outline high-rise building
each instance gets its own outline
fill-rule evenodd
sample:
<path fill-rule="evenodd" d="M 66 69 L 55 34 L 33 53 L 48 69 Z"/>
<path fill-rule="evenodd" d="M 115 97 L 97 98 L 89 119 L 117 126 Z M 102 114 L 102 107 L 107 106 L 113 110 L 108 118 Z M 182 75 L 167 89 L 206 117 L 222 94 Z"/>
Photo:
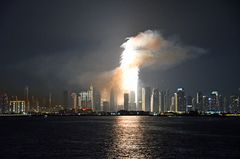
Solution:
<path fill-rule="evenodd" d="M 72 110 L 76 112 L 78 108 L 77 107 L 77 95 L 74 91 L 72 94 L 71 92 L 72 103 L 71 101 L 72 106 Z"/>
<path fill-rule="evenodd" d="M 171 103 L 170 110 L 168 111 L 172 112 L 176 112 L 176 110 L 175 97 L 176 93 L 173 94 L 175 95 L 171 97 Z"/>
<path fill-rule="evenodd" d="M 140 82 L 138 83 L 137 94 L 136 106 L 137 108 L 136 107 L 137 111 L 142 111 L 143 110 L 142 107 L 142 87 Z"/>
<path fill-rule="evenodd" d="M 157 89 L 153 89 L 152 97 L 151 112 L 158 113 L 160 112 L 159 108 L 160 109 L 159 105 L 160 105 L 159 101 L 160 103 L 159 96 L 160 98 L 159 94 L 159 90 Z"/>
<path fill-rule="evenodd" d="M 89 93 L 90 97 L 91 95 L 91 107 L 90 107 L 93 111 L 94 109 L 94 99 L 93 92 L 94 92 L 92 84 L 90 86 Z"/>
<path fill-rule="evenodd" d="M 191 96 L 187 96 L 186 99 L 186 111 L 188 112 L 193 111 L 193 103 L 192 102 L 193 98 Z"/>
<path fill-rule="evenodd" d="M 124 93 L 124 110 L 127 110 L 128 112 L 129 106 L 129 94 L 128 93 Z"/>
<path fill-rule="evenodd" d="M 177 91 L 177 93 L 175 93 L 175 104 L 176 108 L 175 111 L 178 112 L 185 112 L 186 110 L 186 103 L 184 89 L 182 88 L 178 88 Z"/>
<path fill-rule="evenodd" d="M 165 101 L 166 96 L 166 92 L 163 90 L 159 92 L 159 102 L 160 108 L 160 112 L 163 112 L 161 113 L 165 112 L 165 111 L 166 107 L 165 109 L 166 104 L 165 106 L 166 102 Z"/>
<path fill-rule="evenodd" d="M 209 111 L 219 111 L 219 96 L 218 91 L 212 91 L 209 99 Z"/>
<path fill-rule="evenodd" d="M 63 93 L 63 108 L 66 109 L 70 109 L 69 99 L 70 97 L 69 98 L 69 93 L 66 89 Z"/>
<path fill-rule="evenodd" d="M 112 88 L 110 92 L 110 112 L 116 112 L 117 110 L 117 98 L 114 88 Z"/>
<path fill-rule="evenodd" d="M 13 113 L 22 114 L 26 113 L 26 108 L 25 101 L 24 100 L 20 101 L 22 100 L 18 100 L 14 101 L 10 101 L 9 104 L 9 112 Z"/>
<path fill-rule="evenodd" d="M 103 105 L 102 103 L 103 107 L 103 111 L 105 112 L 109 112 L 110 110 L 109 102 L 107 101 L 103 101 Z"/>
<path fill-rule="evenodd" d="M 130 91 L 129 100 L 129 104 L 131 112 L 132 111 L 136 111 L 136 107 L 135 98 L 135 92 L 134 91 Z"/>
<path fill-rule="evenodd" d="M 0 113 L 7 113 L 8 111 L 9 101 L 7 93 L 0 93 Z"/>
<path fill-rule="evenodd" d="M 229 113 L 230 112 L 229 105 L 229 98 L 228 97 L 224 97 L 223 103 L 224 111 L 225 113 Z"/>
<path fill-rule="evenodd" d="M 200 92 L 197 92 L 196 102 L 196 106 L 195 110 L 199 110 L 197 111 L 201 112 L 203 111 L 203 96 L 202 92 L 198 91 Z"/>
<path fill-rule="evenodd" d="M 230 112 L 233 113 L 239 113 L 240 112 L 239 103 L 239 99 L 237 95 L 231 95 L 230 98 Z"/>
<path fill-rule="evenodd" d="M 94 109 L 93 104 L 94 103 L 93 96 L 93 88 L 90 87 L 90 89 L 85 91 L 80 91 L 82 92 L 78 93 L 78 105 L 79 109 L 84 108 L 89 108 Z"/>
<path fill-rule="evenodd" d="M 52 93 L 49 93 L 48 102 L 48 106 L 51 111 L 52 109 Z"/>
<path fill-rule="evenodd" d="M 142 107 L 143 111 L 152 111 L 150 110 L 151 104 L 151 91 L 150 87 L 144 87 L 146 88 L 142 88 Z"/>
<path fill-rule="evenodd" d="M 209 98 L 207 96 L 203 96 L 203 112 L 207 112 L 205 111 L 209 110 Z"/>
<path fill-rule="evenodd" d="M 29 94 L 29 88 L 27 85 L 24 89 L 24 98 L 26 107 L 25 110 L 27 112 L 29 112 L 30 108 Z"/>
<path fill-rule="evenodd" d="M 101 96 L 99 91 L 98 90 L 94 90 L 93 93 L 93 104 L 94 102 L 93 107 L 95 110 L 95 111 L 99 112 L 97 111 L 101 111 Z"/>
<path fill-rule="evenodd" d="M 171 111 L 170 110 L 171 102 L 171 98 L 169 90 L 167 90 L 165 91 L 164 100 L 164 107 L 163 112 Z"/>

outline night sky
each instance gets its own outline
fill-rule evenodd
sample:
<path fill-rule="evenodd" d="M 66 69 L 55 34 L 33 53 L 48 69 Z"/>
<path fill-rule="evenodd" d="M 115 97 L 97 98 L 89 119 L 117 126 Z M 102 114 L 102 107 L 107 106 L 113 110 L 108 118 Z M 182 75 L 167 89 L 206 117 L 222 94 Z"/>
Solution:
<path fill-rule="evenodd" d="M 146 68 L 140 71 L 140 79 L 147 85 L 164 89 L 168 88 L 174 91 L 178 87 L 184 87 L 188 94 L 192 94 L 198 90 L 202 90 L 204 94 L 209 94 L 209 90 L 218 90 L 223 94 L 229 95 L 238 91 L 240 79 L 239 71 L 240 47 L 239 41 L 240 33 L 240 16 L 239 5 L 237 1 L 225 0 L 226 1 L 216 0 L 207 1 L 197 0 L 185 1 L 173 0 L 158 1 L 150 0 L 111 0 L 107 1 L 101 0 L 83 0 L 79 1 L 69 0 L 43 1 L 45 0 L 13 1 L 9 0 L 0 2 L 0 52 L 1 56 L 0 69 L 1 74 L 0 79 L 0 91 L 6 91 L 10 94 L 22 95 L 24 87 L 28 85 L 30 89 L 30 93 L 37 95 L 47 95 L 50 91 L 56 96 L 60 96 L 65 89 L 74 90 L 78 90 L 82 88 L 86 88 L 92 79 L 82 80 L 81 76 L 92 77 L 87 75 L 114 69 L 119 64 L 119 60 L 122 49 L 120 45 L 124 42 L 126 37 L 133 36 L 148 29 L 157 30 L 166 38 L 170 38 L 178 39 L 182 44 L 201 48 L 206 50 L 205 54 L 197 58 L 188 60 L 167 69 L 159 68 Z"/>

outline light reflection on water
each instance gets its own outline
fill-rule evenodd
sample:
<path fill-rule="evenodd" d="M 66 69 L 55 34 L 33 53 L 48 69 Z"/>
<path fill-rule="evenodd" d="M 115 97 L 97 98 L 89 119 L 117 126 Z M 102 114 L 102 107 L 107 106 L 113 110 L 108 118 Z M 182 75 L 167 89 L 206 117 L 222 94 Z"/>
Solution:
<path fill-rule="evenodd" d="M 145 143 L 144 138 L 144 132 L 145 130 L 142 124 L 143 120 L 143 118 L 139 116 L 118 116 L 120 117 L 116 117 L 116 123 L 113 127 L 112 138 L 113 139 L 108 151 L 108 158 L 147 158 L 148 155 L 152 153 L 148 152 L 150 151 L 147 146 L 147 143 Z"/>

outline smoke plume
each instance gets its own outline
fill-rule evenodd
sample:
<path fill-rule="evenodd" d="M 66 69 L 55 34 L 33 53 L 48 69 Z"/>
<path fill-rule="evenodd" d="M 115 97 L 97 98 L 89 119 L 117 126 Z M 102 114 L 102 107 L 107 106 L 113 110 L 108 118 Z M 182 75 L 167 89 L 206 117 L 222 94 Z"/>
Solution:
<path fill-rule="evenodd" d="M 95 84 L 99 86 L 102 91 L 103 98 L 108 99 L 110 90 L 112 87 L 117 92 L 118 100 L 121 104 L 122 102 L 123 92 L 135 91 L 137 94 L 137 85 L 141 68 L 147 67 L 162 68 L 167 68 L 173 66 L 182 62 L 185 60 L 197 57 L 207 52 L 203 49 L 190 46 L 182 46 L 179 42 L 172 40 L 168 40 L 163 37 L 158 31 L 146 30 L 148 31 L 142 32 L 135 36 L 126 38 L 126 40 L 121 46 L 123 50 L 120 61 L 120 66 L 109 72 L 105 72 L 99 76 Z"/>

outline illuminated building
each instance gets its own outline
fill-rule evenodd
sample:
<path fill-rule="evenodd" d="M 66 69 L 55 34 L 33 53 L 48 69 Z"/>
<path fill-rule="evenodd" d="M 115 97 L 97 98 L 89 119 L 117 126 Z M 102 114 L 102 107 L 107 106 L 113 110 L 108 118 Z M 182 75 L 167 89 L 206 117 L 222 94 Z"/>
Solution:
<path fill-rule="evenodd" d="M 186 111 L 188 112 L 193 111 L 193 102 L 192 104 L 193 98 L 191 96 L 187 96 L 186 99 Z"/>
<path fill-rule="evenodd" d="M 135 92 L 134 91 L 130 91 L 129 100 L 129 104 L 130 108 L 128 108 L 132 111 L 136 111 L 136 107 L 135 98 Z"/>
<path fill-rule="evenodd" d="M 209 98 L 207 96 L 203 96 L 203 110 L 205 113 L 208 109 L 209 111 Z"/>
<path fill-rule="evenodd" d="M 8 103 L 9 105 L 8 101 L 8 97 L 7 93 L 0 93 L 0 113 L 7 113 L 8 111 Z"/>
<path fill-rule="evenodd" d="M 202 92 L 197 92 L 196 103 L 196 108 L 194 108 L 200 112 L 204 111 L 203 108 L 203 97 Z"/>
<path fill-rule="evenodd" d="M 212 91 L 209 99 L 209 111 L 219 111 L 219 96 L 218 91 Z"/>
<path fill-rule="evenodd" d="M 93 90 L 93 107 L 95 110 L 96 111 L 101 111 L 101 96 L 99 91 L 95 90 Z"/>
<path fill-rule="evenodd" d="M 25 111 L 28 112 L 30 110 L 30 106 L 29 95 L 29 88 L 27 85 L 24 89 L 24 98 L 26 106 L 25 110 L 26 109 Z"/>
<path fill-rule="evenodd" d="M 128 93 L 124 93 L 124 110 L 127 110 L 128 112 L 129 102 L 129 94 Z"/>
<path fill-rule="evenodd" d="M 82 92 L 78 93 L 78 103 L 79 101 L 78 105 L 79 109 L 86 108 L 91 108 L 93 110 L 95 109 L 93 103 L 94 103 L 93 98 L 93 89 L 92 85 L 91 85 L 89 90 L 85 91 L 80 91 Z"/>
<path fill-rule="evenodd" d="M 182 88 L 178 88 L 177 91 L 177 93 L 175 93 L 175 111 L 178 112 L 182 113 L 186 111 L 186 103 L 184 89 Z"/>
<path fill-rule="evenodd" d="M 164 100 L 164 112 L 170 111 L 171 99 L 169 90 L 167 90 L 165 91 Z"/>
<path fill-rule="evenodd" d="M 51 111 L 52 108 L 52 95 L 53 94 L 49 93 L 48 102 L 48 106 Z"/>
<path fill-rule="evenodd" d="M 141 83 L 138 83 L 137 94 L 137 101 L 136 106 L 137 108 L 136 107 L 137 111 L 142 111 L 142 90 Z"/>
<path fill-rule="evenodd" d="M 26 113 L 26 109 L 25 102 L 24 100 L 20 101 L 22 100 L 18 100 L 14 101 L 10 101 L 9 104 L 9 112 L 13 113 L 22 114 Z"/>
<path fill-rule="evenodd" d="M 72 94 L 71 92 L 72 102 L 72 110 L 76 111 L 77 109 L 77 94 L 73 92 Z"/>
<path fill-rule="evenodd" d="M 116 94 L 114 89 L 112 88 L 110 92 L 110 112 L 116 112 L 117 108 L 117 99 Z"/>
<path fill-rule="evenodd" d="M 151 91 L 150 87 L 144 87 L 146 88 L 142 88 L 142 107 L 143 111 L 150 111 L 151 103 Z"/>
<path fill-rule="evenodd" d="M 175 101 L 175 93 L 174 96 L 171 97 L 171 103 L 170 110 L 168 111 L 173 112 L 177 111 L 176 110 L 175 104 L 176 106 Z"/>
<path fill-rule="evenodd" d="M 151 102 L 152 100 L 151 105 L 151 112 L 158 113 L 160 111 L 159 108 L 160 110 L 159 105 L 159 90 L 157 89 L 153 89 L 152 97 Z"/>
<path fill-rule="evenodd" d="M 231 95 L 230 98 L 230 112 L 233 113 L 239 113 L 240 112 L 239 103 L 239 97 L 236 95 Z"/>

